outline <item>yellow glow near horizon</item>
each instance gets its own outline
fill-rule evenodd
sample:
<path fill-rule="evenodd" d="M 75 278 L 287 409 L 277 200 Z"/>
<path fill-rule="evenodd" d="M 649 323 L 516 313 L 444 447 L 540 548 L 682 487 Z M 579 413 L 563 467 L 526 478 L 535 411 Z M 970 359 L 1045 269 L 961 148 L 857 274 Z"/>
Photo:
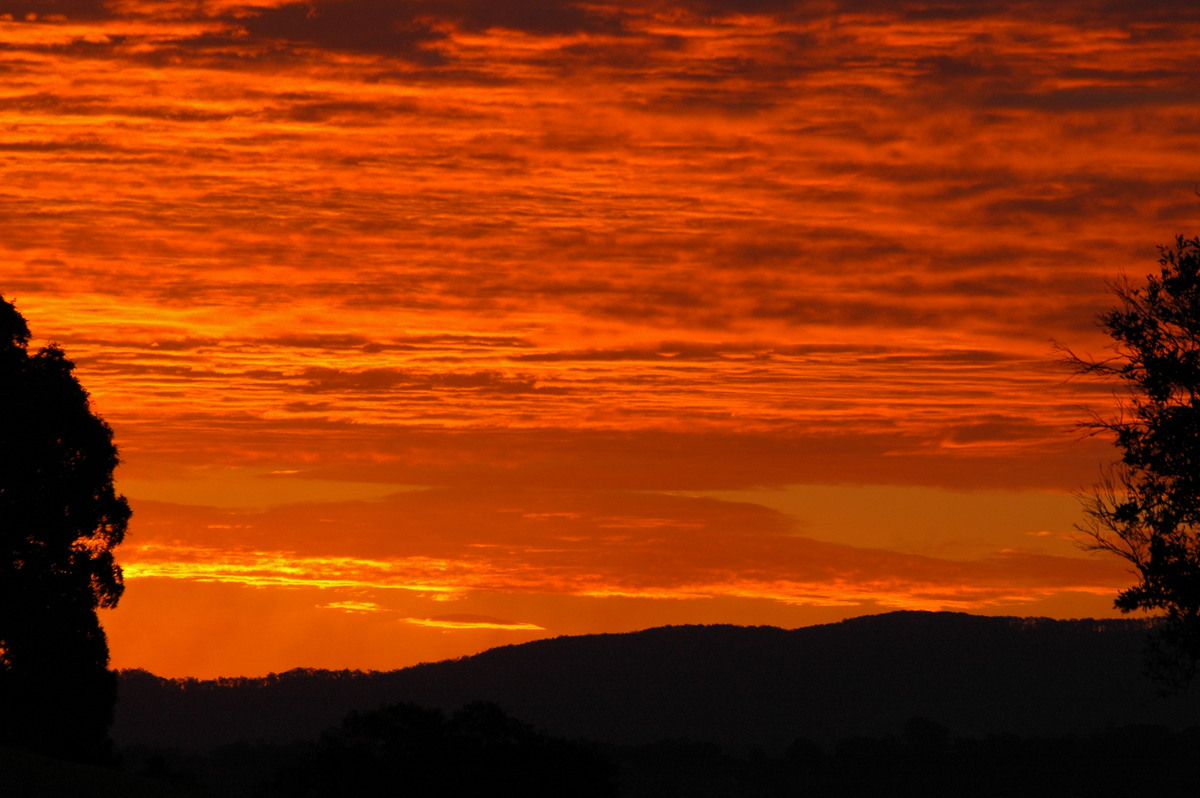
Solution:
<path fill-rule="evenodd" d="M 546 631 L 543 627 L 530 623 L 516 623 L 508 622 L 497 619 L 474 619 L 468 618 L 456 619 L 452 617 L 435 617 L 431 618 L 403 618 L 403 622 L 419 626 L 451 630 L 463 630 L 482 629 L 542 632 Z"/>

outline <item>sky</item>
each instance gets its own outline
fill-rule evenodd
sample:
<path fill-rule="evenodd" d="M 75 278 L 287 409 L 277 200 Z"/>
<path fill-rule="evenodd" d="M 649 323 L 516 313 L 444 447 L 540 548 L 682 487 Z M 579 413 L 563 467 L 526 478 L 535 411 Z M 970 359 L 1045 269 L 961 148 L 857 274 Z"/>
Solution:
<path fill-rule="evenodd" d="M 1054 343 L 1103 356 L 1096 315 L 1113 303 L 1105 281 L 1154 271 L 1158 246 L 1200 231 L 1200 7 L 1191 1 L 820 0 L 527 0 L 314 0 L 0 0 L 0 292 L 26 316 L 37 344 L 61 344 L 122 452 L 116 480 L 135 512 L 119 555 L 127 585 L 119 608 L 102 613 L 114 665 L 176 677 L 252 676 L 299 667 L 391 669 L 546 637 L 699 622 L 801 626 L 905 608 L 1061 618 L 1114 616 L 1113 595 L 1134 580 L 1120 559 L 1080 549 L 1078 496 L 1118 454 L 1107 440 L 1084 437 L 1075 424 L 1115 407 L 1112 387 L 1071 378 Z"/>

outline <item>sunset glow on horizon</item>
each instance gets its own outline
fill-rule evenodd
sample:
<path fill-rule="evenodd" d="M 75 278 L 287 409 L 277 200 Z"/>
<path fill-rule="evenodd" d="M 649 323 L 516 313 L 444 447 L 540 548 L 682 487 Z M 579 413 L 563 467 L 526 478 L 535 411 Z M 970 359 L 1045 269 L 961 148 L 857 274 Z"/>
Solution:
<path fill-rule="evenodd" d="M 1115 404 L 1110 387 L 1068 377 L 1054 344 L 1103 355 L 1096 314 L 1113 303 L 1104 281 L 1154 271 L 1158 245 L 1199 232 L 1200 10 L 1194 3 L 742 0 L 494 3 L 481 0 L 204 0 L 30 0 L 0 5 L 1 292 L 26 317 L 37 344 L 60 343 L 122 451 L 117 483 L 135 512 L 119 556 L 128 586 L 118 609 L 102 613 L 115 666 L 177 676 L 255 675 L 297 667 L 389 669 L 560 634 L 616 632 L 677 623 L 804 625 L 900 608 L 1062 617 L 1113 616 L 1112 599 L 1132 579 L 1121 560 L 1079 549 L 1077 498 L 1116 455 L 1108 441 L 1080 436 L 1076 423 Z"/>

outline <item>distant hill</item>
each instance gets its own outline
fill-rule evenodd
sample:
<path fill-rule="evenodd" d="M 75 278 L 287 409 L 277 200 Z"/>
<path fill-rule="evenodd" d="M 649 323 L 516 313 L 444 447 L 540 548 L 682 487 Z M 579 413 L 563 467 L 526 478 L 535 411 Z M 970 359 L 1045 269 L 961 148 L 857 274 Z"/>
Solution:
<path fill-rule="evenodd" d="M 140 671 L 122 671 L 114 738 L 121 747 L 140 744 L 205 748 L 236 741 L 279 742 L 314 735 L 339 721 L 350 709 L 370 709 L 386 702 L 407 701 L 451 711 L 474 699 L 488 700 L 550 734 L 619 743 L 642 743 L 677 738 L 716 743 L 736 752 L 758 747 L 773 755 L 801 736 L 825 744 L 844 737 L 894 733 L 911 717 L 930 718 L 962 737 L 1006 733 L 1028 736 L 1080 734 L 1131 724 L 1158 724 L 1178 729 L 1200 722 L 1200 691 L 1163 699 L 1141 671 L 1147 623 L 1134 620 L 1059 620 L 984 617 L 958 613 L 896 612 L 792 630 L 770 627 L 672 626 L 631 633 L 561 637 L 494 649 L 474 656 L 387 672 L 296 670 L 263 678 L 171 681 Z"/>

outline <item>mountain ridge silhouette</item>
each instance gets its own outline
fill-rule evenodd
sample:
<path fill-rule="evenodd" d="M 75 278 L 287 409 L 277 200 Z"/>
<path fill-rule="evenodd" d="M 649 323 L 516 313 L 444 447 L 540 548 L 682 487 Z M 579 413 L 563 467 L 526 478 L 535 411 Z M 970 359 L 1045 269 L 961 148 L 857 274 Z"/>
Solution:
<path fill-rule="evenodd" d="M 644 743 L 673 738 L 715 743 L 729 750 L 778 752 L 800 737 L 826 744 L 844 737 L 896 733 L 909 718 L 928 718 L 963 736 L 997 735 L 1054 736 L 1139 724 L 1184 728 L 1200 717 L 1200 696 L 1196 692 L 1164 698 L 1143 674 L 1141 653 L 1151 621 L 1135 619 L 1070 620 L 977 616 L 964 613 L 901 611 L 790 630 L 767 626 L 665 626 L 636 632 L 557 637 L 491 649 L 476 655 L 382 672 L 295 670 L 259 678 L 169 680 L 141 671 L 121 671 L 118 710 L 113 736 L 119 745 L 166 745 L 201 749 L 241 741 L 279 742 L 316 735 L 352 710 L 405 701 L 450 711 L 472 700 L 490 701 L 550 734 L 616 743 Z"/>

